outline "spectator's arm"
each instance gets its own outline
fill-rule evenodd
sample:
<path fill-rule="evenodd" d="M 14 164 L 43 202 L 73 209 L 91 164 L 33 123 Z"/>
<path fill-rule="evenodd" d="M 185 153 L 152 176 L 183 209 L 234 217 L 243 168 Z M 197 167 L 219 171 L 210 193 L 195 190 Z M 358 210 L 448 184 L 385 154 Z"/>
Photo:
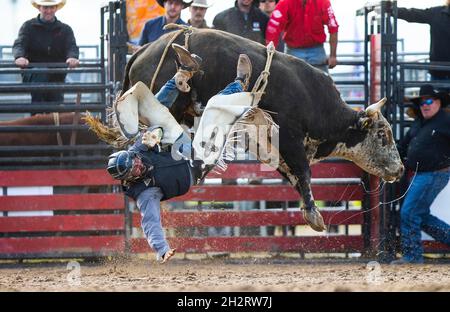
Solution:
<path fill-rule="evenodd" d="M 330 69 L 334 68 L 337 64 L 337 50 L 338 38 L 338 34 L 337 32 L 335 33 L 330 34 L 330 55 L 328 60 L 328 64 Z"/>
<path fill-rule="evenodd" d="M 332 9 L 330 1 L 326 0 L 328 1 L 324 1 L 324 5 L 322 8 L 322 19 L 323 23 L 327 26 L 330 37 L 329 42 L 330 40 L 330 55 L 328 59 L 328 64 L 330 69 L 334 68 L 337 64 L 337 52 L 338 36 L 338 32 L 339 26 L 334 13 L 333 9 Z"/>
<path fill-rule="evenodd" d="M 430 9 L 424 9 L 426 10 L 410 8 L 412 9 L 401 8 L 398 8 L 398 18 L 405 20 L 409 22 L 418 23 L 425 23 L 430 24 L 432 20 L 432 13 Z"/>
<path fill-rule="evenodd" d="M 267 26 L 266 33 L 266 44 L 268 44 L 272 41 L 276 47 L 278 44 L 281 32 L 284 31 L 287 24 L 289 20 L 289 16 L 288 14 L 289 10 L 289 6 L 288 1 L 281 1 L 276 5 L 275 9 L 272 13 Z"/>
<path fill-rule="evenodd" d="M 73 31 L 69 26 L 67 31 L 66 46 L 66 57 L 67 59 L 71 58 L 75 59 L 79 59 L 79 49 L 76 43 L 76 40 Z"/>
<path fill-rule="evenodd" d="M 12 51 L 15 59 L 23 58 L 27 58 L 27 52 L 26 54 L 27 48 L 27 44 L 29 41 L 29 28 L 25 22 L 20 29 L 19 32 L 18 37 L 14 42 Z"/>
<path fill-rule="evenodd" d="M 74 68 L 78 66 L 79 64 L 79 49 L 76 43 L 76 40 L 73 31 L 69 26 L 67 30 L 66 41 L 66 64 L 67 62 L 69 68 Z"/>

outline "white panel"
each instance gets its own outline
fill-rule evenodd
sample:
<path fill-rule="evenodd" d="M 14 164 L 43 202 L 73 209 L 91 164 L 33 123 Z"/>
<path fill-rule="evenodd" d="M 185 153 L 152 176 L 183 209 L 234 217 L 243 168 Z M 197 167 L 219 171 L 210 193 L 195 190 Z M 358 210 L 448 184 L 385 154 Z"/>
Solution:
<path fill-rule="evenodd" d="M 47 195 L 53 195 L 53 186 L 40 186 L 38 187 L 7 187 L 7 196 L 18 196 Z M 8 212 L 8 217 L 17 217 L 38 216 L 53 216 L 53 211 L 49 211 L 20 211 Z"/>
<path fill-rule="evenodd" d="M 442 220 L 448 224 L 450 224 L 450 211 L 449 207 L 450 203 L 450 182 L 439 194 L 431 206 L 431 214 Z M 427 240 L 433 240 L 430 236 L 423 232 L 422 233 L 422 239 Z"/>

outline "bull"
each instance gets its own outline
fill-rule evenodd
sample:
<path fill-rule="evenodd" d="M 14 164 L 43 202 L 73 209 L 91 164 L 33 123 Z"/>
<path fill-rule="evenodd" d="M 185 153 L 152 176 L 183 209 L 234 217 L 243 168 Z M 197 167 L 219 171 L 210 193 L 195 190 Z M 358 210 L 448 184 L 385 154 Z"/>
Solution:
<path fill-rule="evenodd" d="M 403 173 L 404 169 L 396 147 L 390 125 L 380 112 L 385 100 L 371 105 L 365 110 L 357 112 L 344 102 L 330 77 L 301 60 L 276 51 L 270 70 L 269 82 L 259 107 L 270 112 L 274 121 L 279 125 L 279 161 L 277 169 L 290 182 L 303 198 L 303 215 L 312 228 L 318 231 L 326 229 L 323 220 L 315 205 L 311 187 L 311 174 L 310 165 L 328 157 L 339 157 L 352 161 L 369 173 L 380 177 L 387 182 L 393 182 L 399 179 Z M 234 79 L 236 61 L 241 53 L 247 54 L 251 59 L 254 73 L 262 72 L 266 63 L 266 47 L 247 39 L 217 30 L 199 29 L 191 33 L 188 42 L 189 50 L 203 58 L 202 73 L 194 76 L 191 81 L 196 100 L 205 103 Z M 160 60 L 174 33 L 169 33 L 135 53 L 127 64 L 122 94 L 139 81 L 150 85 Z M 175 53 L 169 49 L 161 69 L 156 78 L 154 90 L 158 90 L 176 72 Z M 181 120 L 192 100 L 192 94 L 181 94 L 174 105 L 172 112 L 177 120 Z M 180 36 L 173 42 L 184 45 L 185 36 Z M 254 74 L 251 80 L 251 87 L 255 82 L 258 76 Z"/>

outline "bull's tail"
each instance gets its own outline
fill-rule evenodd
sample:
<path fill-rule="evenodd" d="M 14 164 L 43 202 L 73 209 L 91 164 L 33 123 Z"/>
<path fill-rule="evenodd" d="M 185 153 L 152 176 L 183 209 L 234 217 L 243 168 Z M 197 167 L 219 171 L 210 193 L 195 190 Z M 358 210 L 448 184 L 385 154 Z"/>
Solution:
<path fill-rule="evenodd" d="M 88 112 L 86 112 L 86 115 L 82 117 L 82 118 L 89 127 L 89 129 L 95 133 L 99 139 L 114 147 L 114 148 L 121 149 L 125 148 L 130 142 L 130 140 L 122 136 L 119 127 L 111 127 L 104 125 L 98 117 L 94 117 Z"/>
<path fill-rule="evenodd" d="M 125 68 L 125 72 L 122 89 L 120 94 L 119 97 L 123 95 L 127 90 L 131 88 L 131 84 L 129 76 L 130 69 L 137 57 L 141 55 L 151 43 L 148 43 L 140 48 L 139 50 L 135 52 L 127 63 Z"/>

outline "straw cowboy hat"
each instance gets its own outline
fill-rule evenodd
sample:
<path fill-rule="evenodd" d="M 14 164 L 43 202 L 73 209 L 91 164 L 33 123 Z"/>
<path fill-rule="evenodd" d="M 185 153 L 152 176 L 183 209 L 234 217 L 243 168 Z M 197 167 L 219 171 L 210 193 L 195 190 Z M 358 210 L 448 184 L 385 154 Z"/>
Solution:
<path fill-rule="evenodd" d="M 183 4 L 184 8 L 189 7 L 191 5 L 192 1 L 192 0 L 187 1 L 185 0 L 181 0 Z M 167 0 L 157 0 L 158 4 L 162 7 L 164 7 L 164 2 Z"/>
<path fill-rule="evenodd" d="M 193 7 L 208 8 L 212 5 L 208 5 L 207 0 L 193 0 L 192 5 L 191 3 L 191 7 Z"/>
<path fill-rule="evenodd" d="M 66 4 L 66 0 L 31 0 L 31 4 L 36 8 L 39 9 L 39 6 L 56 6 L 58 11 L 60 9 Z"/>

